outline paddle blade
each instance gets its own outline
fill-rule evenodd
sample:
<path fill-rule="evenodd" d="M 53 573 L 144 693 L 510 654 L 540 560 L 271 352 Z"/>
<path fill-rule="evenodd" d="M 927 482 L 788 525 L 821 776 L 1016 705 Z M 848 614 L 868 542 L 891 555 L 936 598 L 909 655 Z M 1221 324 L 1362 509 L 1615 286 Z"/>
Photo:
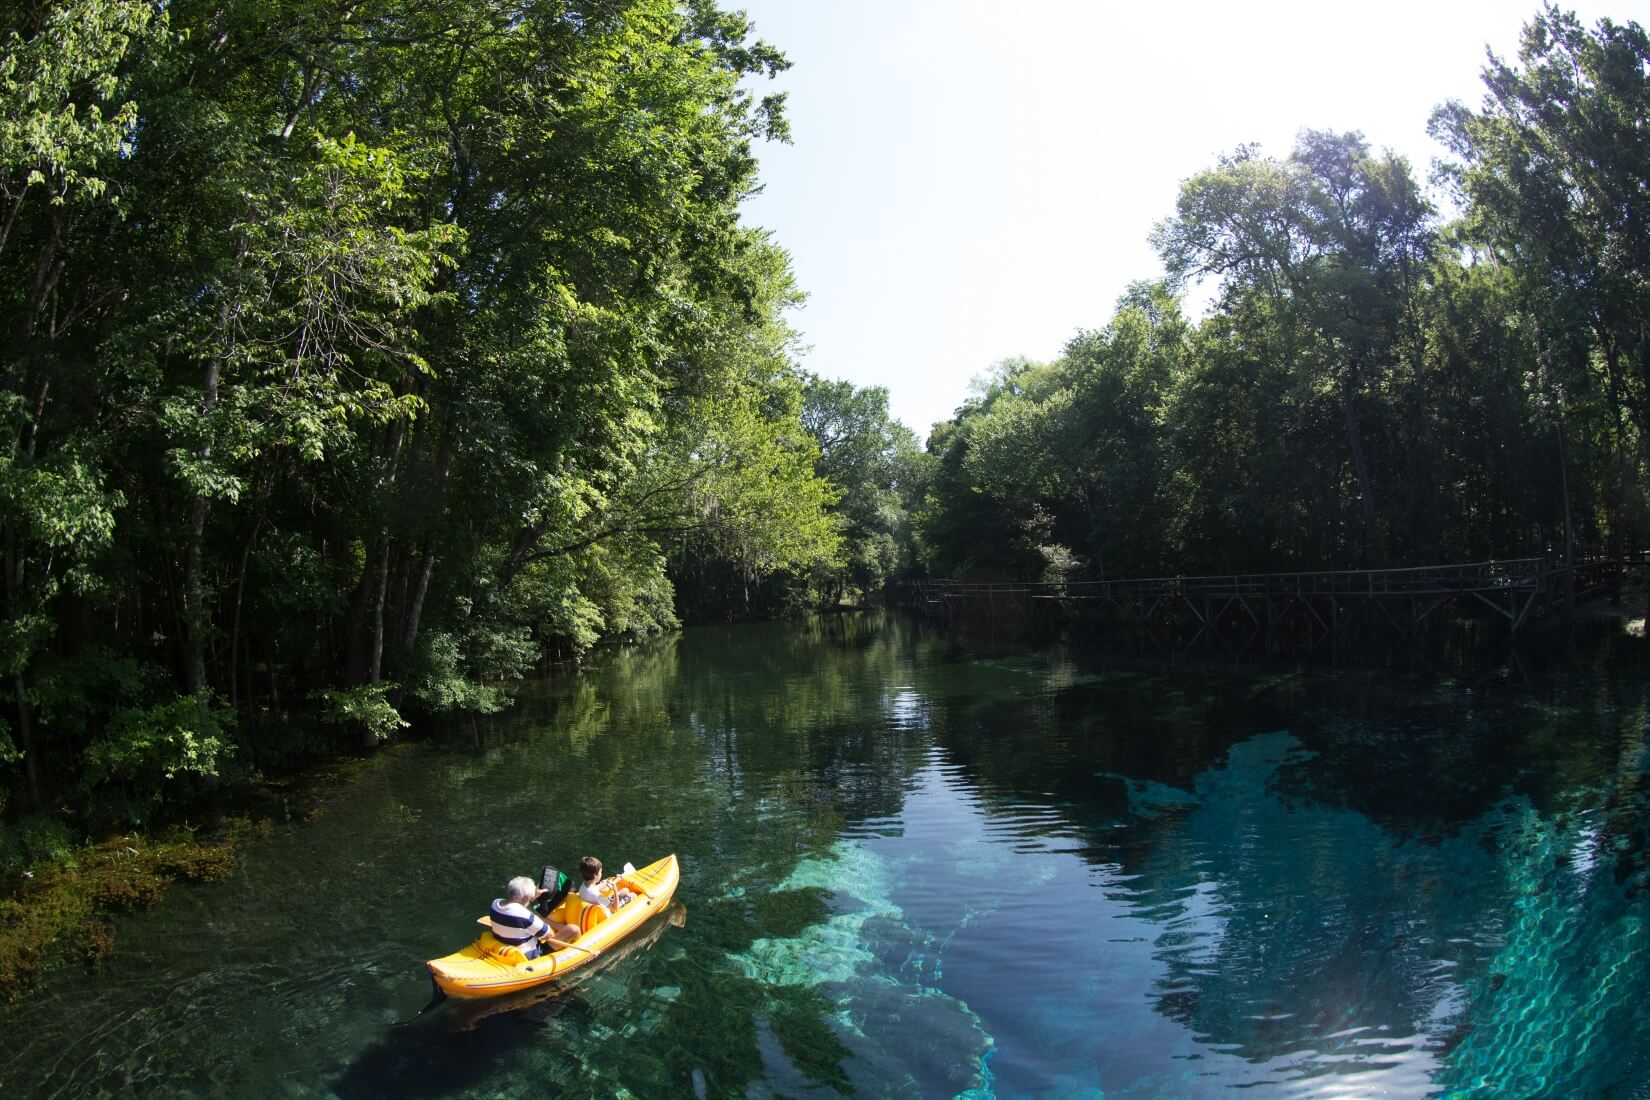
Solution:
<path fill-rule="evenodd" d="M 447 995 L 436 982 L 432 974 L 431 980 L 433 997 L 427 1004 L 415 1014 L 415 1019 L 439 1005 L 447 999 Z"/>

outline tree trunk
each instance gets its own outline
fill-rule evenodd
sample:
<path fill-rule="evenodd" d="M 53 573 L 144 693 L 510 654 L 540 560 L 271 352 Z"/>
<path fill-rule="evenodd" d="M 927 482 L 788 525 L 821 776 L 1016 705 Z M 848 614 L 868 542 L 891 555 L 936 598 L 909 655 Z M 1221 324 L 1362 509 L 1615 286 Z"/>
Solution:
<path fill-rule="evenodd" d="M 203 710 L 206 705 L 205 637 L 209 619 L 202 575 L 202 545 L 209 504 L 206 495 L 197 493 L 191 507 L 189 533 L 185 554 L 185 572 L 182 595 L 185 625 L 188 634 L 187 683 L 189 692 L 199 697 Z M 199 412 L 204 422 L 218 401 L 224 357 L 214 356 L 208 360 L 203 380 Z M 227 295 L 220 304 L 218 321 L 222 338 L 230 340 L 231 306 Z M 197 455 L 203 462 L 211 457 L 212 443 L 209 432 Z"/>
<path fill-rule="evenodd" d="M 25 674 L 21 669 L 13 675 L 13 682 L 17 713 L 18 747 L 22 754 L 27 804 L 31 810 L 38 811 L 43 808 L 35 749 L 33 741 L 31 712 L 28 704 Z"/>
<path fill-rule="evenodd" d="M 352 684 L 378 683 L 381 677 L 383 638 L 383 619 L 391 541 L 388 526 L 383 526 L 369 547 L 361 578 L 353 596 L 346 625 L 348 654 L 348 682 Z M 399 470 L 406 425 L 405 419 L 398 419 L 389 426 L 381 446 L 374 450 L 387 461 L 387 470 L 379 488 L 380 498 L 388 498 L 393 491 Z"/>
<path fill-rule="evenodd" d="M 413 571 L 419 559 L 418 546 L 407 545 L 397 555 L 397 565 L 395 576 L 386 599 L 386 616 L 393 625 L 390 631 L 390 645 L 389 670 L 392 675 L 399 675 L 400 642 L 405 628 L 407 606 Z"/>
<path fill-rule="evenodd" d="M 382 538 L 382 548 L 378 556 L 378 568 L 374 604 L 367 683 L 376 684 L 381 681 L 384 627 L 384 609 L 389 569 L 390 547 L 387 533 Z"/>
<path fill-rule="evenodd" d="M 399 644 L 401 667 L 408 668 L 412 662 L 422 609 L 433 571 L 435 540 L 433 533 L 425 536 L 417 578 L 406 612 Z"/>
<path fill-rule="evenodd" d="M 401 667 L 405 668 L 410 665 L 414 652 L 424 603 L 432 576 L 435 557 L 435 539 L 434 525 L 439 519 L 451 460 L 453 422 L 450 416 L 444 426 L 436 454 L 430 512 L 426 521 L 430 528 L 426 532 L 421 552 L 421 558 L 411 597 L 404 611 L 399 643 Z"/>
<path fill-rule="evenodd" d="M 1565 545 L 1564 550 L 1563 611 L 1566 621 L 1573 621 L 1575 610 L 1574 539 L 1572 510 L 1567 465 L 1567 450 L 1562 411 L 1560 407 L 1555 428 L 1557 434 L 1561 484 Z"/>
<path fill-rule="evenodd" d="M 1354 471 L 1360 488 L 1361 508 L 1365 530 L 1365 541 L 1364 564 L 1372 564 L 1368 559 L 1381 557 L 1378 544 L 1375 502 L 1362 442 L 1353 385 L 1351 379 L 1344 379 L 1341 385 L 1341 402 L 1346 423 L 1349 445 Z"/>
<path fill-rule="evenodd" d="M 237 705 L 237 692 L 239 661 L 238 643 L 243 602 L 244 586 L 250 555 L 260 531 L 262 520 L 261 514 L 255 521 L 254 527 L 244 548 L 239 567 L 237 579 L 229 647 L 230 656 L 229 699 L 232 708 Z"/>
<path fill-rule="evenodd" d="M 1101 526 L 1098 507 L 1095 503 L 1093 487 L 1087 479 L 1082 479 L 1082 495 L 1086 517 L 1089 522 L 1089 544 L 1099 579 L 1104 582 L 1106 575 L 1102 545 Z"/>
<path fill-rule="evenodd" d="M 18 748 L 21 752 L 24 771 L 26 803 L 31 810 L 39 811 L 43 804 L 39 782 L 37 755 L 33 741 L 32 718 L 27 695 L 27 686 L 24 668 L 19 666 L 12 677 L 17 720 Z M 8 530 L 5 559 L 5 587 L 8 604 L 13 615 L 18 615 L 17 601 L 21 598 L 22 562 L 17 546 L 16 530 Z"/>
<path fill-rule="evenodd" d="M 366 647 L 365 621 L 377 571 L 378 540 L 374 539 L 366 545 L 361 576 L 352 594 L 345 621 L 345 655 L 346 683 L 356 685 L 364 683 L 368 665 Z"/>

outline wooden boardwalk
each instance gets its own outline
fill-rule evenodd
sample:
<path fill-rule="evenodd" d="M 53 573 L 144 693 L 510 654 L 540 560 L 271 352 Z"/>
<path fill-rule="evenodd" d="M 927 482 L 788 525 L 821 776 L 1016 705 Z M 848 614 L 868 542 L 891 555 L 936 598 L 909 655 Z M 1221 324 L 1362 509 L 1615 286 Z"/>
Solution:
<path fill-rule="evenodd" d="M 1293 620 L 1309 621 L 1328 633 L 1337 630 L 1366 607 L 1375 607 L 1398 630 L 1416 630 L 1437 610 L 1456 602 L 1480 603 L 1505 619 L 1514 633 L 1524 626 L 1533 611 L 1561 601 L 1572 591 L 1579 600 L 1618 589 L 1630 572 L 1650 570 L 1650 553 L 1614 558 L 1590 558 L 1571 567 L 1549 558 L 1525 558 L 1437 566 L 1333 571 L 1160 577 L 1050 583 L 1012 582 L 984 583 L 941 580 L 911 582 L 910 588 L 919 608 L 941 615 L 978 610 L 981 603 L 1004 610 L 1036 601 L 1099 603 L 1113 610 L 1120 622 L 1152 622 L 1171 614 L 1188 614 L 1207 629 L 1236 615 L 1267 629 Z"/>

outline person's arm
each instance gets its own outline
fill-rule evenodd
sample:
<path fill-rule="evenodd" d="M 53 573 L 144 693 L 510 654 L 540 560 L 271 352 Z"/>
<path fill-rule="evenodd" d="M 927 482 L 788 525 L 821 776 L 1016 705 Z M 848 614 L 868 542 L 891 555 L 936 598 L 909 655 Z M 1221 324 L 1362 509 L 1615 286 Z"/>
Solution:
<path fill-rule="evenodd" d="M 579 895 L 586 903 L 599 906 L 610 912 L 616 911 L 616 902 L 601 893 L 601 882 L 588 882 L 580 887 Z"/>

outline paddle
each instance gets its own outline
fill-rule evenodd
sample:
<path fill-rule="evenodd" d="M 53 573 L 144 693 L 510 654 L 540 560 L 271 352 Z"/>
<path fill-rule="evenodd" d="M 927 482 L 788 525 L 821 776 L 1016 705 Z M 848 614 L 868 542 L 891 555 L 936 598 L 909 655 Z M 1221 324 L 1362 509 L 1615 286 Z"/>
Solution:
<path fill-rule="evenodd" d="M 548 936 L 540 937 L 542 942 L 546 942 L 560 947 L 576 949 L 594 957 L 600 956 L 600 951 L 586 948 L 574 943 L 564 941 Z M 487 916 L 477 917 L 477 923 L 491 928 L 491 919 Z"/>
<path fill-rule="evenodd" d="M 431 982 L 433 995 L 431 1000 L 414 1015 L 414 1020 L 444 1002 L 448 996 L 435 981 L 432 974 Z M 397 1021 L 402 1024 L 406 1024 L 412 1021 Z"/>

